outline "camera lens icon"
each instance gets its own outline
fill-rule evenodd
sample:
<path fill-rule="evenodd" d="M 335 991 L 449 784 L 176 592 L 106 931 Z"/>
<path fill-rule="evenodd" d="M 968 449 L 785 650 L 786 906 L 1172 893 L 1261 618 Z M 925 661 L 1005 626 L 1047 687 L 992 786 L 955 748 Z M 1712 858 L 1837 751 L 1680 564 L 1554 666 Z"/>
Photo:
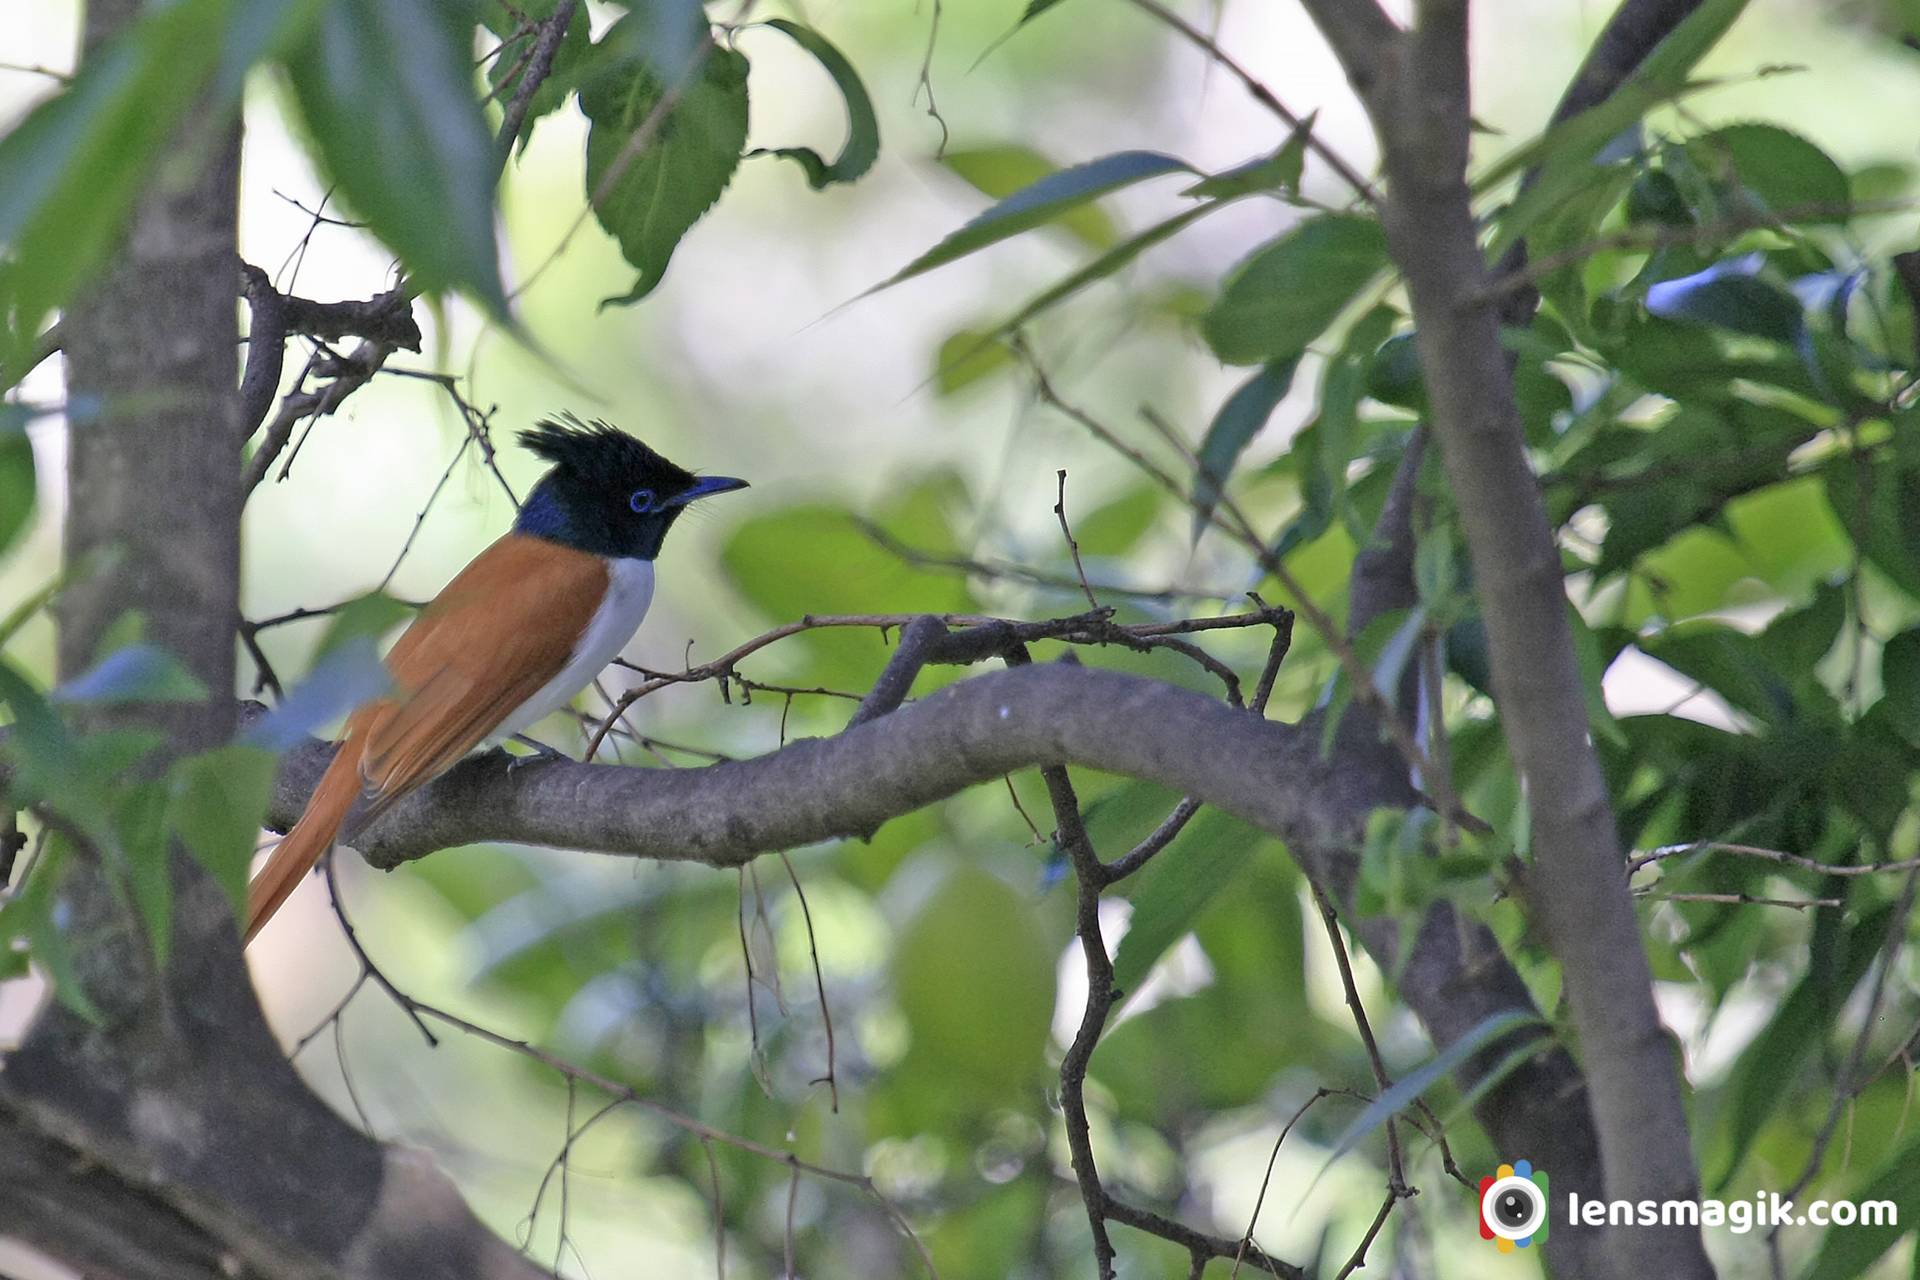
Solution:
<path fill-rule="evenodd" d="M 1482 1178 L 1480 1185 L 1480 1233 L 1483 1239 L 1493 1240 L 1501 1253 L 1527 1247 L 1547 1237 L 1548 1179 L 1544 1172 L 1534 1170 L 1527 1160 L 1500 1165 L 1494 1177 Z"/>

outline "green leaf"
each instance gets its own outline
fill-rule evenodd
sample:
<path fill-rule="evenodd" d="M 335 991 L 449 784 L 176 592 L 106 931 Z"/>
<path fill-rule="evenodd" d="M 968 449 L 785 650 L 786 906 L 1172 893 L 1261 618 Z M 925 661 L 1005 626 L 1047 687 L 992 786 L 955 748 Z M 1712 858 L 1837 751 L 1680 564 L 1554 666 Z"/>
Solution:
<path fill-rule="evenodd" d="M 1152 227 L 1119 245 L 1056 283 L 1032 298 L 996 329 L 981 338 L 982 346 L 1008 335 L 1042 313 L 1085 287 L 1120 271 L 1147 250 L 1167 239 L 1191 223 L 1222 206 L 1224 202 L 1208 202 L 1186 210 Z"/>
<path fill-rule="evenodd" d="M 117 809 L 114 830 L 132 900 L 146 928 L 157 968 L 165 969 L 170 953 L 172 918 L 172 888 L 166 813 L 169 792 L 164 782 L 148 781 L 125 786 Z"/>
<path fill-rule="evenodd" d="M 608 298 L 601 305 L 630 304 L 646 297 L 659 283 L 680 240 L 725 191 L 740 160 L 748 128 L 747 60 L 732 49 L 713 49 L 702 64 L 677 101 L 663 108 L 668 92 L 646 61 L 634 60 L 594 77 L 581 91 L 581 105 L 590 122 L 585 183 L 599 222 L 618 242 L 627 261 L 639 271 L 639 278 L 626 294 Z M 642 127 L 662 108 L 667 113 L 638 154 L 628 154 Z M 641 16 L 629 15 L 607 34 L 607 43 Z"/>
<path fill-rule="evenodd" d="M 1298 358 L 1265 365 L 1228 397 L 1214 417 L 1197 453 L 1198 468 L 1194 483 L 1192 538 L 1196 543 L 1207 526 L 1208 519 L 1242 451 L 1267 422 L 1280 401 L 1289 393 Z"/>
<path fill-rule="evenodd" d="M 978 191 L 995 200 L 1002 200 L 1060 170 L 1061 165 L 1027 146 L 1016 144 L 998 144 L 980 147 L 948 150 L 939 157 L 939 162 Z M 1062 213 L 1046 225 L 1067 232 L 1095 250 L 1105 250 L 1120 240 L 1119 230 L 1098 203 L 1086 203 Z"/>
<path fill-rule="evenodd" d="M 1756 645 L 1777 671 L 1794 675 L 1810 675 L 1831 649 L 1838 638 L 1846 618 L 1846 594 L 1839 586 L 1823 583 L 1816 588 L 1812 601 L 1800 608 L 1784 611 L 1773 619 L 1756 639 Z M 1914 724 L 1920 725 L 1920 699 L 1916 699 Z"/>
<path fill-rule="evenodd" d="M 1228 278 L 1220 298 L 1202 323 L 1205 336 L 1217 355 L 1226 363 L 1243 364 L 1296 359 L 1388 264 L 1386 241 L 1377 220 L 1353 214 L 1326 214 L 1308 220 L 1248 257 Z"/>
<path fill-rule="evenodd" d="M 954 868 L 922 908 L 901 929 L 891 969 L 898 1002 L 912 1035 L 909 1062 L 981 1107 L 998 1107 L 1034 1087 L 1045 1071 L 1045 1052 L 1054 1002 L 1054 953 L 1042 932 L 1030 901 L 998 879 L 974 866 Z"/>
<path fill-rule="evenodd" d="M 171 654 L 154 645 L 138 643 L 115 650 L 86 671 L 65 682 L 51 694 L 53 701 L 65 703 L 118 704 L 204 701 L 209 695 L 205 685 Z"/>
<path fill-rule="evenodd" d="M 1281 190 L 1297 196 L 1305 162 L 1305 144 L 1317 115 L 1316 111 L 1306 116 L 1283 144 L 1272 153 L 1206 178 L 1182 191 L 1182 195 L 1192 197 L 1227 197 Z"/>
<path fill-rule="evenodd" d="M 1552 167 L 1583 165 L 1655 105 L 1692 87 L 1685 84 L 1685 78 L 1744 10 L 1747 0 L 1706 0 L 1647 55 L 1634 76 L 1601 103 L 1554 126 L 1494 164 L 1473 181 L 1473 189 L 1478 195 L 1531 168 L 1543 166 L 1543 179 Z"/>
<path fill-rule="evenodd" d="M 30 526 L 35 510 L 37 489 L 34 456 L 24 427 L 29 413 L 22 405 L 0 405 L 0 555 L 4 553 Z"/>
<path fill-rule="evenodd" d="M 0 301 L 11 330 L 0 348 L 1 386 L 15 383 L 46 317 L 95 274 L 117 242 L 137 199 L 159 166 L 191 167 L 206 162 L 215 144 L 211 133 L 184 151 L 173 146 L 173 134 L 187 107 L 207 94 L 212 119 L 235 108 L 245 68 L 298 33 L 315 7 L 309 0 L 184 0 L 154 7 L 118 37 L 89 55 L 73 79 L 0 137 Z"/>
<path fill-rule="evenodd" d="M 1882 695 L 1895 727 L 1906 736 L 1909 742 L 1920 746 L 1920 626 L 1902 631 L 1887 641 L 1883 649 L 1881 663 Z"/>
<path fill-rule="evenodd" d="M 1851 205 L 1851 186 L 1845 173 L 1823 150 L 1799 135 L 1770 124 L 1748 123 L 1723 127 L 1689 142 L 1688 150 L 1707 173 L 1723 172 L 1766 211 L 1778 215 L 1794 213 L 1795 221 L 1818 223 L 1844 223 Z"/>
<path fill-rule="evenodd" d="M 57 999 L 78 1016 L 98 1025 L 104 1017 L 87 995 L 79 979 L 68 937 L 58 918 L 56 894 L 74 849 L 66 835 L 57 832 L 49 834 L 45 850 L 32 874 L 17 896 L 0 906 L 0 944 L 22 936 L 28 940 L 31 956 L 47 973 Z"/>
<path fill-rule="evenodd" d="M 1062 0 L 1028 0 L 1028 3 L 1017 25 L 1024 26 L 1059 4 Z"/>
<path fill-rule="evenodd" d="M 1189 932 L 1205 907 L 1224 889 L 1228 888 L 1251 862 L 1265 837 L 1262 833 L 1218 810 L 1202 808 L 1168 847 L 1162 850 L 1141 873 L 1130 894 L 1134 912 L 1114 958 L 1114 982 L 1121 993 L 1135 992 L 1167 949 Z"/>
<path fill-rule="evenodd" d="M 1692 70 L 1746 8 L 1747 0 L 1705 0 L 1642 61 L 1637 72 L 1599 104 L 1552 127 L 1487 170 L 1472 185 L 1479 194 L 1526 170 L 1538 168 L 1534 183 L 1500 214 L 1499 224 L 1488 245 L 1488 261 L 1498 261 L 1513 243 L 1527 235 L 1535 223 L 1589 183 L 1592 167 L 1605 148 L 1656 106 L 1709 86 L 1710 82 L 1688 81 Z"/>
<path fill-rule="evenodd" d="M 1662 169 L 1649 169 L 1638 174 L 1632 181 L 1627 194 L 1625 210 L 1628 222 L 1635 224 L 1649 223 L 1668 227 L 1683 227 L 1693 224 L 1693 213 L 1674 178 Z"/>
<path fill-rule="evenodd" d="M 500 317 L 507 311 L 494 232 L 493 190 L 497 174 L 496 152 L 471 80 L 475 9 L 469 0 L 329 0 L 310 35 L 286 59 L 294 95 L 325 168 L 338 183 L 344 199 L 403 261 L 414 283 L 427 291 L 462 290 Z"/>
<path fill-rule="evenodd" d="M 1056 219 L 1082 207 L 1098 197 L 1139 182 L 1177 172 L 1195 173 L 1191 166 L 1176 158 L 1151 151 L 1126 151 L 1055 172 L 1024 187 L 987 209 L 869 292 L 877 292 Z"/>
<path fill-rule="evenodd" d="M 822 65 L 842 94 L 849 120 L 848 136 L 838 157 L 830 165 L 815 151 L 806 147 L 760 149 L 748 154 L 777 156 L 793 160 L 805 170 L 810 187 L 817 190 L 834 183 L 850 183 L 867 172 L 878 156 L 880 144 L 879 127 L 872 103 L 857 72 L 839 49 L 813 29 L 781 18 L 769 19 L 764 25 L 787 34 Z"/>
<path fill-rule="evenodd" d="M 1864 1209 L 1867 1202 L 1892 1202 L 1894 1212 L 1881 1215 L 1882 1220 L 1870 1222 L 1863 1216 L 1859 1222 L 1827 1230 L 1804 1280 L 1848 1280 L 1881 1273 L 1874 1266 L 1900 1239 L 1912 1232 L 1920 1213 L 1920 1138 L 1910 1138 L 1847 1198 Z"/>
<path fill-rule="evenodd" d="M 1693 275 L 1654 284 L 1647 290 L 1646 301 L 1648 312 L 1663 319 L 1710 325 L 1786 343 L 1795 343 L 1804 332 L 1804 314 L 1799 300 L 1785 290 L 1757 277 L 1757 255 L 1719 263 Z"/>
<path fill-rule="evenodd" d="M 1920 560 L 1914 549 L 1920 546 L 1920 467 L 1905 467 L 1898 462 L 1866 464 L 1851 457 L 1838 457 L 1825 468 L 1827 496 L 1835 517 L 1868 561 L 1913 598 L 1920 599 Z"/>
<path fill-rule="evenodd" d="M 343 603 L 333 613 L 315 651 L 316 660 L 329 654 L 358 639 L 365 638 L 377 643 L 396 627 L 414 616 L 414 609 L 382 591 L 377 590 Z"/>
<path fill-rule="evenodd" d="M 1021 16 L 1014 25 L 992 41 L 975 60 L 973 65 L 975 69 L 1019 31 L 1035 19 L 1059 4 L 1062 0 L 1029 0 Z"/>
<path fill-rule="evenodd" d="M 1408 1074 L 1380 1094 L 1341 1132 L 1326 1162 L 1329 1166 L 1354 1148 L 1362 1138 L 1405 1110 L 1442 1079 L 1454 1071 L 1469 1058 L 1501 1039 L 1527 1028 L 1544 1028 L 1548 1025 L 1535 1013 L 1515 1010 L 1489 1015 L 1434 1058 Z"/>
<path fill-rule="evenodd" d="M 515 97 L 526 73 L 539 33 L 532 26 L 553 15 L 560 0 L 486 0 L 479 17 L 482 24 L 504 43 L 497 54 L 487 65 L 487 78 L 496 100 L 504 105 Z M 592 48 L 587 6 L 583 1 L 576 6 L 554 54 L 548 74 L 531 97 L 518 143 L 522 151 L 530 140 L 532 122 L 560 108 L 577 84 L 577 73 Z"/>
<path fill-rule="evenodd" d="M 1007 346 L 997 341 L 995 333 L 963 329 L 948 336 L 941 344 L 935 356 L 934 386 L 937 396 L 949 397 L 1012 363 L 1013 356 Z"/>
<path fill-rule="evenodd" d="M 8 708 L 11 718 L 8 736 L 0 742 L 0 754 L 16 765 L 5 794 L 20 807 L 53 791 L 56 785 L 72 775 L 77 757 L 72 740 L 48 701 L 18 669 L 0 657 L 0 703 Z"/>
<path fill-rule="evenodd" d="M 1792 1085 L 1809 1055 L 1816 1052 L 1851 990 L 1858 984 L 1885 942 L 1890 908 L 1882 905 L 1847 928 L 1838 966 L 1813 964 L 1734 1064 L 1724 1089 L 1729 1102 L 1719 1140 L 1727 1153 L 1718 1174 L 1709 1181 L 1716 1196 L 1725 1193 L 1766 1122 L 1792 1095 Z"/>
<path fill-rule="evenodd" d="M 1375 351 L 1366 371 L 1365 388 L 1367 395 L 1383 403 L 1425 414 L 1429 407 L 1414 334 L 1409 332 L 1392 336 Z"/>
<path fill-rule="evenodd" d="M 274 754 L 252 746 L 227 746 L 183 759 L 169 773 L 167 825 L 228 894 L 238 912 L 243 908 L 249 869 L 270 798 L 276 767 Z"/>

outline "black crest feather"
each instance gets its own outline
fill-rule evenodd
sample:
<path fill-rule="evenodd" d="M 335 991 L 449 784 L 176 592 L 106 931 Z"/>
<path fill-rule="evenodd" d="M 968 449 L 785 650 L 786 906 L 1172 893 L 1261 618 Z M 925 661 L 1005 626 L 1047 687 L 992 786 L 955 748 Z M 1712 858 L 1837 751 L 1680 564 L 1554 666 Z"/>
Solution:
<path fill-rule="evenodd" d="M 582 477 L 623 478 L 634 476 L 658 477 L 661 482 L 685 484 L 693 477 L 636 438 L 601 419 L 586 423 L 571 413 L 562 413 L 518 434 L 519 441 L 531 451 L 560 467 Z"/>

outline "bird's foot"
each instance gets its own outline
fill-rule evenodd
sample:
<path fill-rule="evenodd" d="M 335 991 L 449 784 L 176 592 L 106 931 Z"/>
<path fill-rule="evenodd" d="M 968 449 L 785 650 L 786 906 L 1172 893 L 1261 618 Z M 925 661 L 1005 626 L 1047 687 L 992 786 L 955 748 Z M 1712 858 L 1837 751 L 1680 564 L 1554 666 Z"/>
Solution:
<path fill-rule="evenodd" d="M 523 735 L 514 735 L 511 740 L 531 749 L 531 755 L 516 755 L 508 753 L 508 772 L 511 773 L 529 764 L 564 761 L 568 761 L 572 759 L 567 753 Z M 505 751 L 504 745 L 500 750 Z"/>

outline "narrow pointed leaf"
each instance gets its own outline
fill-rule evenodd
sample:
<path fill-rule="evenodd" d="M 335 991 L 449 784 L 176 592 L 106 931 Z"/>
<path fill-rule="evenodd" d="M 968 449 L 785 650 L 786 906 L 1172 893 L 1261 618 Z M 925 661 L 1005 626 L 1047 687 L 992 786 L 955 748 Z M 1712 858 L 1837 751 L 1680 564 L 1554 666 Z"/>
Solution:
<path fill-rule="evenodd" d="M 1298 358 L 1265 365 L 1229 396 L 1211 422 L 1197 454 L 1199 465 L 1194 484 L 1193 540 L 1197 542 L 1240 454 L 1269 420 L 1275 408 L 1290 390 Z"/>
<path fill-rule="evenodd" d="M 70 83 L 40 103 L 0 136 L 0 313 L 11 327 L 0 343 L 1 385 L 12 385 L 49 312 L 59 308 L 101 267 L 158 164 L 170 158 L 183 162 L 211 159 L 216 144 L 212 134 L 193 141 L 205 153 L 198 156 L 173 147 L 173 134 L 187 107 L 204 97 L 210 119 L 235 108 L 246 69 L 295 38 L 313 14 L 314 0 L 183 0 L 156 7 L 86 59 Z"/>
<path fill-rule="evenodd" d="M 34 455 L 24 427 L 28 413 L 21 405 L 0 405 L 0 555 L 4 553 L 30 526 L 35 511 L 37 487 Z"/>
<path fill-rule="evenodd" d="M 1002 143 L 948 150 L 939 157 L 940 164 L 995 202 L 1003 200 L 1063 168 L 1045 155 L 1024 144 Z M 1095 250 L 1107 250 L 1121 239 L 1119 229 L 1098 202 L 1090 202 L 1066 211 L 1046 225 L 1050 228 L 1069 234 Z"/>
<path fill-rule="evenodd" d="M 1117 153 L 1048 175 L 993 205 L 872 290 L 885 289 L 1062 216 L 1101 196 L 1148 179 L 1176 172 L 1195 173 L 1191 166 L 1173 157 L 1154 152 L 1132 151 Z"/>
<path fill-rule="evenodd" d="M 850 183 L 869 171 L 878 155 L 880 144 L 879 128 L 873 105 L 858 74 L 839 49 L 813 29 L 785 19 L 769 19 L 765 25 L 788 35 L 822 65 L 842 94 L 849 120 L 848 135 L 838 157 L 829 164 L 816 150 L 804 147 L 760 149 L 749 154 L 783 157 L 797 162 L 805 172 L 810 186 L 816 190 L 835 183 Z"/>
<path fill-rule="evenodd" d="M 1202 323 L 1205 336 L 1219 358 L 1232 365 L 1296 359 L 1388 264 L 1385 237 L 1376 219 L 1350 214 L 1330 214 L 1309 219 L 1248 257 L 1229 277 L 1221 296 Z"/>
<path fill-rule="evenodd" d="M 982 335 L 973 348 L 955 353 L 943 367 L 973 358 L 992 343 L 1013 332 L 1040 314 L 1087 286 L 1118 272 L 1147 250 L 1170 237 L 1200 217 L 1220 207 L 1222 202 L 1212 202 L 1193 207 L 1152 227 L 1120 245 L 1031 298 L 1021 309 L 990 332 Z"/>
<path fill-rule="evenodd" d="M 1760 279 L 1755 273 L 1761 264 L 1756 254 L 1745 258 L 1719 263 L 1693 275 L 1652 285 L 1647 292 L 1647 310 L 1660 318 L 1713 326 L 1788 343 L 1797 342 L 1804 329 L 1804 315 L 1799 300 L 1786 290 Z"/>
<path fill-rule="evenodd" d="M 1543 1028 L 1547 1025 L 1536 1014 L 1516 1010 L 1489 1016 L 1434 1058 L 1408 1074 L 1377 1096 L 1342 1132 L 1328 1158 L 1329 1165 L 1351 1150 L 1368 1134 L 1410 1106 L 1418 1098 L 1471 1057 L 1502 1037 L 1529 1027 Z"/>
<path fill-rule="evenodd" d="M 322 160 L 347 202 L 400 258 L 414 282 L 427 291 L 465 291 L 499 316 L 507 312 L 494 232 L 493 205 L 497 155 L 471 77 L 474 7 L 459 0 L 331 0 L 306 40 L 286 59 L 294 95 Z"/>
<path fill-rule="evenodd" d="M 244 902 L 249 867 L 262 826 L 277 765 L 273 754 L 255 747 L 235 745 L 217 749 L 178 761 L 171 772 L 166 824 L 226 891 L 238 911 Z"/>
<path fill-rule="evenodd" d="M 56 702 L 103 704 L 200 701 L 207 697 L 207 688 L 172 655 L 151 644 L 139 643 L 120 648 L 55 690 L 51 697 Z"/>

